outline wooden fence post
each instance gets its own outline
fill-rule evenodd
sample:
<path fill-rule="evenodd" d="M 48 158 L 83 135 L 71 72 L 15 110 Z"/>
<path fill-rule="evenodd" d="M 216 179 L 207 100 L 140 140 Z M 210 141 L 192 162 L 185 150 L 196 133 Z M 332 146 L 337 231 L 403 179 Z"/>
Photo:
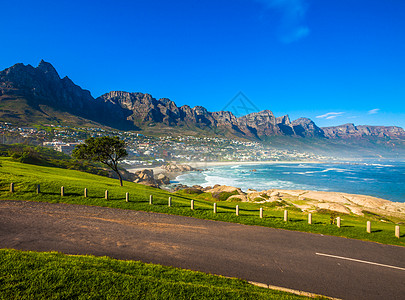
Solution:
<path fill-rule="evenodd" d="M 395 227 L 395 235 L 399 240 L 400 236 L 400 227 L 401 226 L 397 225 Z"/>
<path fill-rule="evenodd" d="M 168 200 L 168 207 L 171 207 L 172 197 L 169 197 Z"/>
<path fill-rule="evenodd" d="M 260 218 L 263 218 L 263 209 L 261 206 L 260 211 Z"/>
<path fill-rule="evenodd" d="M 86 188 L 84 188 L 84 197 L 87 198 L 88 196 L 88 189 Z"/>
<path fill-rule="evenodd" d="M 150 195 L 149 200 L 149 204 L 152 205 L 153 203 L 153 195 Z"/>
<path fill-rule="evenodd" d="M 126 202 L 129 202 L 129 194 L 130 193 L 126 192 Z"/>
<path fill-rule="evenodd" d="M 308 215 L 308 224 L 312 224 L 312 215 L 310 212 Z"/>
<path fill-rule="evenodd" d="M 194 210 L 194 200 L 191 200 L 191 210 Z"/>
<path fill-rule="evenodd" d="M 65 196 L 64 195 L 64 186 L 61 186 L 61 197 Z"/>
<path fill-rule="evenodd" d="M 286 210 L 284 210 L 284 221 L 287 222 L 288 222 L 288 211 Z"/>
<path fill-rule="evenodd" d="M 109 193 L 107 189 L 105 192 L 105 199 L 108 200 L 109 198 Z"/>
<path fill-rule="evenodd" d="M 14 193 L 14 183 L 10 183 L 10 192 L 13 193 Z"/>
<path fill-rule="evenodd" d="M 367 233 L 371 233 L 371 222 L 369 221 L 367 221 L 367 227 L 366 225 L 367 228 L 366 229 Z"/>
<path fill-rule="evenodd" d="M 217 213 L 217 203 L 214 203 L 213 206 L 213 212 L 216 213 Z"/>
<path fill-rule="evenodd" d="M 239 205 L 236 205 L 236 216 L 239 216 Z"/>
<path fill-rule="evenodd" d="M 341 226 L 341 217 L 337 217 L 337 227 L 340 228 Z"/>

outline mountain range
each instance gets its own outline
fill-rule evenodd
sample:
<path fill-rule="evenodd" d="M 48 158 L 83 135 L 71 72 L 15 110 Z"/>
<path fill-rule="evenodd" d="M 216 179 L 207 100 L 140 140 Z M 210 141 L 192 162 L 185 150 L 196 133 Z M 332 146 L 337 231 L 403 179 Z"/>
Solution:
<path fill-rule="evenodd" d="M 192 132 L 231 137 L 237 137 L 255 140 L 264 140 L 269 137 L 278 136 L 290 136 L 307 138 L 334 139 L 357 139 L 365 137 L 397 139 L 405 139 L 405 132 L 402 128 L 394 126 L 356 126 L 352 124 L 320 128 L 311 120 L 307 118 L 301 118 L 291 121 L 288 115 L 277 117 L 269 110 L 265 110 L 240 117 L 236 117 L 232 112 L 226 111 L 210 112 L 202 106 L 191 107 L 187 105 L 178 107 L 172 100 L 166 98 L 156 99 L 149 94 L 143 93 L 132 93 L 121 91 L 112 91 L 94 99 L 88 90 L 84 90 L 67 77 L 61 79 L 54 67 L 49 63 L 42 60 L 37 67 L 19 63 L 0 72 L 0 120 L 6 122 L 28 126 L 35 124 L 62 124 L 80 126 L 101 125 L 123 130 L 141 130 L 145 132 L 163 132 L 169 129 L 173 132 L 186 133 Z"/>

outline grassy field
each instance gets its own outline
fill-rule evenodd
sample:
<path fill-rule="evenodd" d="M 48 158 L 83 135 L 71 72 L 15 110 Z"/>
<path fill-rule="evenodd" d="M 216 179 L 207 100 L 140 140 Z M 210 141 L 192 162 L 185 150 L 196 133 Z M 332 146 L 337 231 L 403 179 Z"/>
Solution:
<path fill-rule="evenodd" d="M 254 286 L 243 280 L 226 278 L 208 274 L 134 261 L 121 261 L 105 257 L 83 256 L 73 256 L 52 252 L 37 253 L 5 249 L 0 249 L 0 299 L 310 299 L 306 297 Z"/>
<path fill-rule="evenodd" d="M 330 213 L 312 213 L 313 225 L 308 225 L 307 220 L 307 214 L 294 209 L 289 209 L 289 222 L 283 222 L 283 214 L 284 208 L 272 207 L 271 204 L 240 203 L 222 201 L 217 203 L 217 213 L 213 213 L 213 198 L 204 200 L 199 196 L 182 192 L 178 193 L 173 193 L 129 182 L 124 182 L 124 186 L 120 188 L 118 180 L 112 179 L 78 171 L 19 163 L 10 158 L 0 158 L 0 199 L 39 201 L 46 202 L 80 204 L 165 213 L 214 220 L 308 232 L 325 234 L 378 242 L 388 244 L 405 246 L 405 236 L 402 232 L 400 240 L 394 236 L 394 222 L 381 222 L 378 217 L 371 215 L 360 217 L 353 215 L 341 215 L 342 221 L 342 228 L 330 224 Z M 366 223 L 369 219 L 372 224 L 372 233 L 366 233 Z M 259 219 L 259 210 L 262 206 L 264 210 L 264 217 Z M 240 215 L 236 217 L 235 210 L 236 205 L 239 205 Z M 14 183 L 15 193 L 10 192 L 10 182 Z M 61 198 L 60 187 L 64 185 L 65 195 Z M 109 190 L 109 200 L 104 199 L 105 190 Z M 125 202 L 125 196 L 126 191 L 130 196 L 130 202 Z M 194 210 L 190 210 L 190 200 L 194 200 Z M 36 184 L 40 184 L 40 194 L 36 193 Z M 88 188 L 88 197 L 84 198 L 84 188 Z M 149 195 L 153 195 L 153 204 L 149 205 Z M 168 207 L 168 197 L 172 197 L 172 206 Z"/>

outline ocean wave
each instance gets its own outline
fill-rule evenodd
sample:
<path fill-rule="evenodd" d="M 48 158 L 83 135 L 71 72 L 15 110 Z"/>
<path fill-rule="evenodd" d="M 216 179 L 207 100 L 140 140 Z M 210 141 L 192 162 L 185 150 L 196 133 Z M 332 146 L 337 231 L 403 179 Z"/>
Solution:
<path fill-rule="evenodd" d="M 314 171 L 298 172 L 291 172 L 294 174 L 304 175 L 308 174 L 323 173 L 329 172 L 333 171 L 341 173 L 348 172 L 348 171 L 344 169 L 334 168 L 329 168 L 322 170 L 318 171 Z"/>
<path fill-rule="evenodd" d="M 396 167 L 392 165 L 377 164 L 371 164 L 372 166 L 385 167 Z"/>
<path fill-rule="evenodd" d="M 229 177 L 225 177 L 216 175 L 206 175 L 204 179 L 205 181 L 204 185 L 207 186 L 213 186 L 217 184 L 222 185 L 232 186 L 239 187 L 239 186 L 241 183 L 234 179 Z"/>
<path fill-rule="evenodd" d="M 240 165 L 216 167 L 202 172 L 190 172 L 179 176 L 175 179 L 180 183 L 191 186 L 193 185 L 210 186 L 217 184 L 239 187 L 244 191 L 248 189 L 262 190 L 277 189 L 337 191 L 339 192 L 371 194 L 383 198 L 401 202 L 405 202 L 403 196 L 405 192 L 405 186 L 400 184 L 405 181 L 405 164 L 401 163 L 397 165 L 374 163 L 362 163 L 353 164 L 329 164 L 331 163 L 313 165 L 297 164 L 279 165 L 281 164 L 255 166 Z M 257 168 L 257 172 L 250 172 L 252 168 Z M 394 167 L 398 169 L 390 169 Z"/>
<path fill-rule="evenodd" d="M 385 167 L 396 167 L 393 165 L 384 164 L 374 163 L 361 163 L 358 165 L 370 166 Z"/>

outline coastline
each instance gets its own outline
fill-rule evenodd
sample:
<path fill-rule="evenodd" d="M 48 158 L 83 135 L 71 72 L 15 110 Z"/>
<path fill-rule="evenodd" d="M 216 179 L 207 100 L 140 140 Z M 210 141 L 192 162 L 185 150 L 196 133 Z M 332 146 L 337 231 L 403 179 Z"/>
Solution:
<path fill-rule="evenodd" d="M 359 193 L 360 194 L 331 191 L 322 191 L 311 189 L 298 189 L 278 188 L 251 190 L 243 191 L 235 185 L 223 185 L 213 186 L 208 192 L 219 192 L 214 189 L 227 190 L 238 190 L 239 195 L 234 197 L 240 199 L 237 201 L 263 203 L 271 201 L 279 201 L 283 200 L 305 211 L 314 211 L 320 209 L 334 211 L 345 214 L 349 214 L 364 215 L 363 211 L 364 209 L 378 215 L 394 217 L 403 220 L 405 219 L 405 203 Z M 227 162 L 193 162 L 178 164 L 181 165 L 187 165 L 197 169 L 205 169 L 216 166 L 259 165 L 294 164 L 321 164 L 327 162 L 321 161 L 244 161 L 241 162 L 233 161 Z M 194 171 L 183 171 L 169 172 L 161 167 L 146 168 L 153 170 L 155 175 L 162 174 L 168 176 L 172 182 L 179 176 Z M 146 169 L 138 166 L 138 168 L 126 169 L 130 172 L 134 172 Z M 268 194 L 264 198 L 263 194 Z M 274 194 L 279 195 L 274 198 Z M 202 191 L 205 188 L 201 187 Z"/>
<path fill-rule="evenodd" d="M 139 171 L 146 170 L 144 169 L 152 170 L 155 176 L 161 174 L 162 174 L 168 177 L 171 181 L 176 179 L 177 177 L 186 172 L 169 172 L 161 167 L 162 166 L 157 167 L 145 167 L 129 168 L 125 170 L 131 173 L 135 173 Z"/>
<path fill-rule="evenodd" d="M 195 168 L 207 167 L 220 166 L 224 166 L 243 165 L 256 165 L 277 164 L 311 164 L 326 163 L 323 161 L 238 161 L 229 161 L 225 162 L 221 161 L 217 161 L 219 162 L 192 162 L 186 163 L 189 165 Z"/>
<path fill-rule="evenodd" d="M 325 163 L 322 161 L 239 161 L 241 162 L 235 161 L 229 161 L 225 162 L 221 161 L 212 161 L 208 162 L 190 162 L 178 163 L 178 165 L 188 165 L 194 168 L 199 168 L 197 169 L 219 166 L 224 166 L 245 165 L 250 165 L 281 164 L 312 164 Z M 139 171 L 147 169 L 153 171 L 154 175 L 163 174 L 170 178 L 170 180 L 175 180 L 178 176 L 191 171 L 175 172 L 169 172 L 160 166 L 156 167 L 146 167 L 126 168 L 127 171 L 131 173 L 135 173 Z"/>

